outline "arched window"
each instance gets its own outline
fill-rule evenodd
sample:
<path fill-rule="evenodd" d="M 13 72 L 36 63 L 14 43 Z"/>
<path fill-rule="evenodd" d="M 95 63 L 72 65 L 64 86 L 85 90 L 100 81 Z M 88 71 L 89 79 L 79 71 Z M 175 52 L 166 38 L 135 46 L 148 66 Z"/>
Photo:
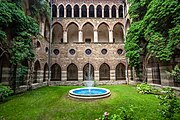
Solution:
<path fill-rule="evenodd" d="M 33 83 L 38 83 L 36 82 L 40 81 L 41 77 L 40 79 L 40 68 L 41 70 L 40 62 L 37 60 L 34 65 L 34 79 Z"/>
<path fill-rule="evenodd" d="M 3 54 L 1 57 L 0 60 L 0 83 L 3 82 L 8 82 L 9 75 L 10 71 L 9 73 L 10 69 L 10 61 L 8 56 L 4 53 L 4 55 L 3 53 L 3 52 L 0 47 L 0 52 L 1 50 L 0 54 L 2 54 Z"/>
<path fill-rule="evenodd" d="M 72 63 L 68 66 L 67 71 L 67 81 L 78 81 L 78 69 L 76 65 Z"/>
<path fill-rule="evenodd" d="M 104 23 L 103 23 L 99 25 L 98 30 L 98 42 L 107 42 L 105 43 L 109 42 L 109 34 L 108 25 Z"/>
<path fill-rule="evenodd" d="M 58 24 L 60 23 L 56 23 L 53 25 L 52 38 L 52 43 L 56 44 L 61 43 L 63 43 L 63 29 L 62 25 Z"/>
<path fill-rule="evenodd" d="M 109 17 L 109 6 L 107 4 L 104 8 L 104 17 Z"/>
<path fill-rule="evenodd" d="M 91 5 L 89 7 L 89 17 L 94 17 L 94 7 L 95 6 Z"/>
<path fill-rule="evenodd" d="M 119 18 L 122 18 L 123 16 L 123 6 L 121 4 L 119 7 Z"/>
<path fill-rule="evenodd" d="M 90 80 L 88 79 L 93 80 L 94 80 L 94 67 L 92 66 L 93 65 L 88 63 L 84 66 L 83 71 L 83 80 Z"/>
<path fill-rule="evenodd" d="M 104 63 L 100 66 L 99 73 L 100 77 L 99 75 L 100 79 L 98 80 L 110 80 L 110 68 L 108 64 Z"/>
<path fill-rule="evenodd" d="M 69 5 L 67 5 L 66 8 L 66 17 L 72 17 L 72 7 Z"/>
<path fill-rule="evenodd" d="M 51 81 L 61 81 L 61 67 L 56 63 L 52 65 L 51 68 Z"/>
<path fill-rule="evenodd" d="M 111 12 L 112 16 L 112 18 L 116 18 L 116 6 L 114 5 L 113 4 Z"/>
<path fill-rule="evenodd" d="M 47 62 L 44 66 L 43 81 L 44 82 L 48 80 L 48 65 Z"/>
<path fill-rule="evenodd" d="M 91 23 L 87 23 L 83 25 L 83 41 L 87 43 L 90 43 L 94 41 L 94 30 L 93 32 L 94 29 L 92 24 Z"/>
<path fill-rule="evenodd" d="M 77 24 L 73 23 L 70 23 L 67 28 L 67 40 L 69 43 L 78 42 L 78 32 L 79 28 L 78 28 Z"/>
<path fill-rule="evenodd" d="M 119 63 L 116 67 L 116 80 L 125 80 L 125 65 L 124 65 L 121 63 Z"/>
<path fill-rule="evenodd" d="M 101 5 L 98 5 L 96 9 L 97 17 L 102 17 L 102 9 Z"/>
<path fill-rule="evenodd" d="M 57 6 L 53 4 L 52 7 L 52 17 L 57 17 Z"/>
<path fill-rule="evenodd" d="M 81 8 L 81 12 L 82 16 L 81 14 L 82 17 L 87 17 L 87 9 L 86 5 L 83 5 Z"/>
<path fill-rule="evenodd" d="M 59 7 L 59 17 L 64 17 L 64 7 L 65 6 L 61 5 Z"/>
<path fill-rule="evenodd" d="M 119 43 L 123 44 L 124 42 L 124 36 L 122 27 L 124 27 L 119 23 L 118 23 L 114 26 L 113 31 L 113 38 L 115 43 Z"/>
<path fill-rule="evenodd" d="M 74 17 L 79 17 L 79 7 L 80 6 L 76 5 L 74 7 Z"/>

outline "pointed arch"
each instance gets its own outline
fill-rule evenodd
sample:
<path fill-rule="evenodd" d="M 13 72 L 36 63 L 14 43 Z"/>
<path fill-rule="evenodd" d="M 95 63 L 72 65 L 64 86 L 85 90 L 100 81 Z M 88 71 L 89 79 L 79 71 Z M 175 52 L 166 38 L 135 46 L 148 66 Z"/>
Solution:
<path fill-rule="evenodd" d="M 102 23 L 98 26 L 98 42 L 109 42 L 109 26 L 105 23 L 104 22 Z"/>
<path fill-rule="evenodd" d="M 48 66 L 47 62 L 44 66 L 43 77 L 43 82 L 48 81 Z"/>
<path fill-rule="evenodd" d="M 77 24 L 73 22 L 72 22 L 68 24 L 67 31 L 67 40 L 69 43 L 78 42 L 78 37 L 79 29 Z"/>
<path fill-rule="evenodd" d="M 52 36 L 52 43 L 56 44 L 59 43 L 63 43 L 63 28 L 61 24 L 60 23 L 56 23 L 53 25 Z"/>
<path fill-rule="evenodd" d="M 86 5 L 83 5 L 81 8 L 81 17 L 87 17 L 87 9 Z"/>
<path fill-rule="evenodd" d="M 100 5 L 98 5 L 96 9 L 97 18 L 98 17 L 102 17 L 102 6 Z"/>
<path fill-rule="evenodd" d="M 112 18 L 116 18 L 116 6 L 114 5 L 113 4 L 111 12 L 112 16 Z"/>
<path fill-rule="evenodd" d="M 120 4 L 118 12 L 119 16 L 119 18 L 122 18 L 123 16 L 123 6 L 121 5 Z"/>
<path fill-rule="evenodd" d="M 79 17 L 79 6 L 76 4 L 74 7 L 74 17 Z"/>
<path fill-rule="evenodd" d="M 95 6 L 91 5 L 89 7 L 89 17 L 94 17 L 95 16 L 94 11 L 94 7 Z"/>
<path fill-rule="evenodd" d="M 67 81 L 78 81 L 78 70 L 77 66 L 73 63 L 71 63 L 67 68 Z"/>
<path fill-rule="evenodd" d="M 107 17 L 105 18 L 109 17 L 109 6 L 107 5 L 105 5 L 104 10 L 104 17 Z"/>
<path fill-rule="evenodd" d="M 99 80 L 110 80 L 110 68 L 108 64 L 104 63 L 100 66 L 99 71 Z"/>
<path fill-rule="evenodd" d="M 54 3 L 52 6 L 52 17 L 57 17 L 57 7 Z"/>
<path fill-rule="evenodd" d="M 60 68 L 59 64 L 56 63 L 52 65 L 51 68 L 51 81 L 61 81 L 61 66 Z"/>
<path fill-rule="evenodd" d="M 123 27 L 121 23 L 116 23 L 113 28 L 113 39 L 115 43 L 119 43 L 123 44 L 124 42 L 124 38 Z"/>
<path fill-rule="evenodd" d="M 71 5 L 67 5 L 66 8 L 66 17 L 72 17 L 72 9 Z"/>
<path fill-rule="evenodd" d="M 82 28 L 83 34 L 83 41 L 85 42 L 89 42 L 87 41 L 92 42 L 94 41 L 94 29 L 93 25 L 89 22 L 88 22 L 84 24 Z"/>
<path fill-rule="evenodd" d="M 126 80 L 125 75 L 125 65 L 121 63 L 119 63 L 116 67 L 116 80 Z"/>
<path fill-rule="evenodd" d="M 64 7 L 65 6 L 61 5 L 59 7 L 59 17 L 62 18 L 64 17 Z"/>
<path fill-rule="evenodd" d="M 89 74 L 90 73 L 90 79 L 91 77 L 93 81 L 94 79 L 93 80 L 94 76 L 94 68 L 92 64 L 88 63 L 83 67 L 83 80 L 88 80 Z M 89 71 L 90 71 L 91 72 L 89 72 Z"/>
<path fill-rule="evenodd" d="M 40 81 L 40 76 L 41 78 L 40 74 L 41 66 L 39 60 L 35 60 L 37 61 L 34 63 L 34 78 L 33 83 L 36 83 Z"/>

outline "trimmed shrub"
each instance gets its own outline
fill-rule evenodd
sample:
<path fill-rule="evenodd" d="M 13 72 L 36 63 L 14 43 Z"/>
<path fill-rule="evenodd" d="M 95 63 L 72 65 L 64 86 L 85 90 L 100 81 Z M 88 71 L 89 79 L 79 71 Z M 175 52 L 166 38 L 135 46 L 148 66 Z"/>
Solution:
<path fill-rule="evenodd" d="M 6 98 L 7 97 L 13 93 L 13 92 L 9 86 L 5 86 L 1 84 L 0 85 L 0 101 L 4 101 Z"/>

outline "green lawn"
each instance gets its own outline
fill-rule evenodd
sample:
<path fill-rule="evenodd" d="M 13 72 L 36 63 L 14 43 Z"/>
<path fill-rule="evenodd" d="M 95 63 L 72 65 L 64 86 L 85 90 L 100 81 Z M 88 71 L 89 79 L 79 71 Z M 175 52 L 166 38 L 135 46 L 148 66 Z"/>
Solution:
<path fill-rule="evenodd" d="M 118 114 L 118 109 L 121 107 L 128 107 L 132 105 L 136 107 L 135 112 L 136 119 L 157 120 L 162 119 L 157 111 L 159 100 L 153 95 L 142 95 L 136 92 L 135 87 L 124 85 L 119 86 L 100 86 L 102 87 L 110 89 L 112 94 L 109 98 L 91 101 L 86 101 L 70 99 L 67 94 L 69 90 L 73 88 L 78 88 L 74 86 L 58 86 L 46 87 L 35 90 L 14 96 L 10 97 L 8 101 L 0 104 L 0 116 L 4 116 L 6 120 L 94 120 L 104 113 L 105 111 Z M 178 115 L 177 118 L 178 120 Z"/>

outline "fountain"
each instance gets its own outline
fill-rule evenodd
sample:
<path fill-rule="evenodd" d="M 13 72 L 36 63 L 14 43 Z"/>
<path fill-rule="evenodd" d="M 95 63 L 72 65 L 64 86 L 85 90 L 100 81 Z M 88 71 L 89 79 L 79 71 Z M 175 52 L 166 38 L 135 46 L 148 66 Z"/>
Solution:
<path fill-rule="evenodd" d="M 111 95 L 110 90 L 103 88 L 94 87 L 93 74 L 91 72 L 91 64 L 89 64 L 88 69 L 87 75 L 83 76 L 85 77 L 85 81 L 83 81 L 83 83 L 85 87 L 83 88 L 79 88 L 70 90 L 69 92 L 69 96 L 74 98 L 81 99 L 96 99 L 109 97 Z"/>

